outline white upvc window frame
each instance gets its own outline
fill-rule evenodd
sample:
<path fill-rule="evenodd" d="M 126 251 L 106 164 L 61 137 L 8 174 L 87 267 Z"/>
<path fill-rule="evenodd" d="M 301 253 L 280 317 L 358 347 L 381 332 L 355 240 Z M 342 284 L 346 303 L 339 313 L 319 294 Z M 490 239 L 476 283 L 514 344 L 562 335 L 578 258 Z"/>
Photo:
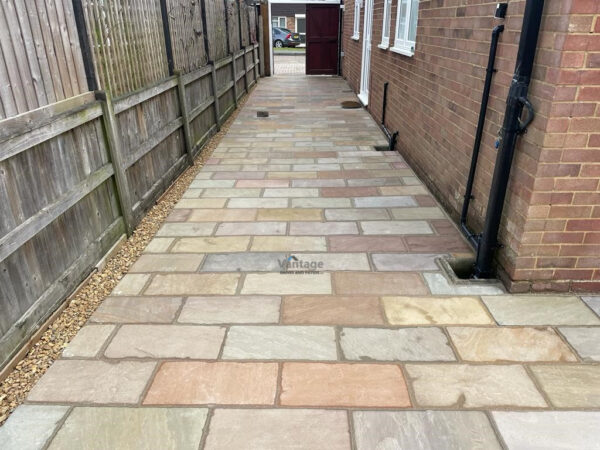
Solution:
<path fill-rule="evenodd" d="M 272 16 L 271 20 L 272 24 L 276 19 L 277 23 L 276 27 L 281 28 L 287 28 L 287 17 L 285 16 Z M 284 24 L 282 27 L 280 20 L 280 19 L 284 19 Z"/>
<path fill-rule="evenodd" d="M 384 0 L 383 22 L 382 31 L 382 38 L 381 43 L 377 46 L 380 48 L 386 50 L 389 48 L 390 44 L 391 24 L 392 8 L 392 4 L 393 0 Z M 387 29 L 387 35 L 385 34 Z"/>
<path fill-rule="evenodd" d="M 416 31 L 417 21 L 414 22 L 415 30 L 415 40 L 411 40 L 409 37 L 410 33 L 410 27 L 413 17 L 411 17 L 413 9 L 413 4 L 416 3 L 416 19 L 418 19 L 418 4 L 419 0 L 397 0 L 397 8 L 396 23 L 394 45 L 389 49 L 392 51 L 403 55 L 412 57 L 414 55 L 416 42 Z M 403 1 L 406 1 L 406 12 L 403 16 L 401 5 Z M 402 20 L 404 24 L 402 35 L 399 35 Z"/>
<path fill-rule="evenodd" d="M 353 30 L 353 34 L 351 37 L 351 39 L 359 41 L 360 37 L 360 10 L 362 6 L 362 0 L 355 0 L 354 7 L 354 17 Z"/>

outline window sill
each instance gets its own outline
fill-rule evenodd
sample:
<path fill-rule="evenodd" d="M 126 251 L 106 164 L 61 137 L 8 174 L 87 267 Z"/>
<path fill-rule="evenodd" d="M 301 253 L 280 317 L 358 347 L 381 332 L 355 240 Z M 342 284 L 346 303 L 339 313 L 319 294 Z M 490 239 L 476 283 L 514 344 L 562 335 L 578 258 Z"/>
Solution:
<path fill-rule="evenodd" d="M 397 47 L 396 48 L 395 46 L 390 48 L 390 51 L 406 56 L 410 57 L 414 56 L 414 51 L 410 49 Z"/>
<path fill-rule="evenodd" d="M 380 44 L 378 45 L 377 46 L 377 47 L 383 50 L 388 50 L 389 48 L 389 44 Z"/>
<path fill-rule="evenodd" d="M 352 40 L 359 41 L 360 37 L 359 35 L 355 35 L 351 36 L 351 38 Z"/>

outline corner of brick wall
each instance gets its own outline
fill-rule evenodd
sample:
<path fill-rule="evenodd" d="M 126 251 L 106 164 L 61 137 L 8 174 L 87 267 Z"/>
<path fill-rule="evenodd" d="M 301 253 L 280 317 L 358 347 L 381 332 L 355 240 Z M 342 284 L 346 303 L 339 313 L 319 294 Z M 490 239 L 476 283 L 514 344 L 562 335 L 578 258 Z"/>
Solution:
<path fill-rule="evenodd" d="M 499 238 L 504 247 L 498 253 L 501 277 L 510 289 L 516 291 L 600 291 L 600 194 L 598 182 L 600 175 L 600 37 L 599 2 L 595 0 L 547 0 L 529 97 L 536 110 L 536 119 L 517 145 Z M 369 108 L 374 118 L 381 119 L 383 82 L 390 82 L 386 126 L 399 133 L 398 149 L 453 217 L 457 219 L 461 208 L 479 111 L 492 28 L 499 22 L 493 18 L 496 2 L 481 1 L 465 4 L 450 0 L 427 1 L 420 4 L 416 52 L 412 58 L 377 48 L 381 38 L 383 0 L 375 0 Z M 504 116 L 505 102 L 514 68 L 525 0 L 510 1 L 504 32 L 501 36 L 474 189 L 468 224 L 475 231 L 479 231 L 484 220 L 496 153 L 494 144 Z M 356 92 L 359 88 L 363 41 L 352 41 L 354 0 L 345 2 L 343 33 L 343 75 Z M 396 17 L 396 2 L 393 2 L 392 17 Z"/>

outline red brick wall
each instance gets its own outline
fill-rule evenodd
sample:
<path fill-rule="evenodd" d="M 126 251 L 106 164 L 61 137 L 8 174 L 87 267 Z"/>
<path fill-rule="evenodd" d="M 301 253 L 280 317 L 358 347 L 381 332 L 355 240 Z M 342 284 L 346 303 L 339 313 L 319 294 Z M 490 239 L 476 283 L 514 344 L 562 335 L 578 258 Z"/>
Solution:
<path fill-rule="evenodd" d="M 499 239 L 504 247 L 498 254 L 502 276 L 512 290 L 600 290 L 600 168 L 600 18 L 600 2 L 596 0 L 547 0 L 534 73 L 529 96 L 536 110 L 536 118 L 517 146 Z M 507 28 L 501 36 L 486 121 L 469 220 L 472 230 L 481 231 L 496 154 L 494 143 L 504 115 L 505 101 L 514 67 L 525 1 L 510 1 L 506 19 L 502 21 L 492 18 L 497 2 L 444 0 L 421 1 L 415 55 L 408 57 L 377 48 L 381 38 L 383 0 L 375 0 L 369 109 L 376 118 L 381 118 L 383 83 L 389 81 L 387 127 L 399 131 L 398 148 L 453 216 L 457 219 L 461 208 L 479 111 L 492 27 L 503 22 Z M 351 40 L 353 25 L 354 0 L 348 0 L 345 5 L 343 47 L 345 54 L 343 64 L 344 75 L 355 90 L 359 87 L 362 43 Z M 392 16 L 392 43 L 397 2 L 394 1 Z"/>

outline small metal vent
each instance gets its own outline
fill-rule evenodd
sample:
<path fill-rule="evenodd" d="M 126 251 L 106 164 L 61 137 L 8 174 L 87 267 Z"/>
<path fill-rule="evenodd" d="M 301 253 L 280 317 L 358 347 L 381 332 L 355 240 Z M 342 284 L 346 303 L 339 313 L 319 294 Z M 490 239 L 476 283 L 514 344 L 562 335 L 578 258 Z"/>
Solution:
<path fill-rule="evenodd" d="M 342 109 L 354 109 L 361 108 L 362 106 L 359 102 L 355 101 L 345 101 L 341 102 Z"/>
<path fill-rule="evenodd" d="M 389 145 L 379 145 L 372 147 L 377 151 L 390 151 Z"/>
<path fill-rule="evenodd" d="M 257 111 L 257 117 L 262 118 L 270 117 L 269 116 L 269 112 L 267 111 Z"/>

